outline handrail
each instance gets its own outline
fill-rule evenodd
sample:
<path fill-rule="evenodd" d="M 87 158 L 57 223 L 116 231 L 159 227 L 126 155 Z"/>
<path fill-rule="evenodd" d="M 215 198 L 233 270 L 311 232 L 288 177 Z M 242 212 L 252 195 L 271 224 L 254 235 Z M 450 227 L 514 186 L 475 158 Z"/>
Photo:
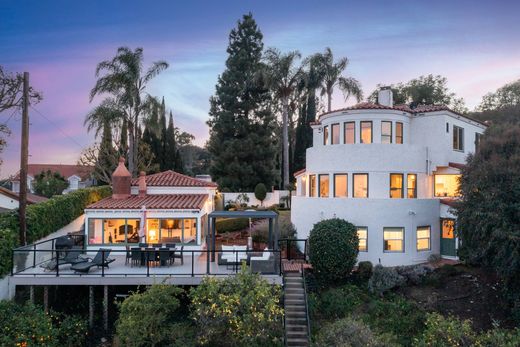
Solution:
<path fill-rule="evenodd" d="M 306 252 L 308 239 L 287 238 L 282 238 L 284 239 L 279 239 L 278 242 L 279 247 L 284 244 L 285 244 L 286 248 L 287 260 L 292 260 L 291 257 L 291 251 L 292 247 L 291 245 L 296 242 L 303 242 L 304 244 L 304 249 L 302 253 L 303 255 L 303 259 L 301 260 L 307 261 L 307 256 Z M 297 249 L 299 249 L 298 246 Z M 297 258 L 300 259 L 302 258 Z"/>
<path fill-rule="evenodd" d="M 310 320 L 308 307 L 307 288 L 305 273 L 304 265 L 302 262 L 301 266 L 303 285 L 304 283 L 304 298 L 306 314 L 308 338 L 308 342 L 310 343 L 311 337 Z"/>
<path fill-rule="evenodd" d="M 282 303 L 284 310 L 283 324 L 284 338 L 284 346 L 287 347 L 287 340 L 286 321 L 285 302 L 285 274 L 283 274 L 283 288 L 284 288 L 282 292 Z"/>
<path fill-rule="evenodd" d="M 54 241 L 65 236 L 67 236 L 75 239 L 80 238 L 84 240 L 86 235 L 82 234 L 73 234 L 76 232 L 69 232 L 67 234 L 53 238 L 36 242 L 31 244 L 24 245 L 13 249 L 13 250 L 17 250 L 26 251 L 27 246 L 28 247 L 35 247 L 38 245 L 50 242 L 56 242 Z M 52 248 L 54 249 L 54 243 Z"/>

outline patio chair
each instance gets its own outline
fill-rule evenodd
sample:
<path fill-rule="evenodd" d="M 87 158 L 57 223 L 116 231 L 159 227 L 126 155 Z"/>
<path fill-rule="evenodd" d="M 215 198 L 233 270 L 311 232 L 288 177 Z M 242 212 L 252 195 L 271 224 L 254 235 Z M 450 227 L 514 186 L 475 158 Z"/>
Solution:
<path fill-rule="evenodd" d="M 142 248 L 147 248 L 148 247 L 148 243 L 139 243 L 139 247 Z"/>
<path fill-rule="evenodd" d="M 146 248 L 145 251 L 145 259 L 147 264 L 150 262 L 157 263 L 159 259 L 158 258 L 158 252 L 154 249 L 156 248 Z"/>
<path fill-rule="evenodd" d="M 140 248 L 136 247 L 132 247 L 134 248 L 131 248 L 131 266 L 132 268 L 134 264 L 137 265 L 142 265 L 143 256 Z"/>
<path fill-rule="evenodd" d="M 180 251 L 175 251 L 173 255 L 173 261 L 175 261 L 175 259 L 180 259 L 183 266 L 184 262 L 183 255 L 183 250 L 184 246 L 181 246 Z"/>
<path fill-rule="evenodd" d="M 84 258 L 80 256 L 82 255 L 83 249 L 78 247 L 73 247 L 72 249 L 68 251 L 64 257 L 58 259 L 57 265 L 64 265 L 69 264 L 71 265 L 88 261 Z"/>
<path fill-rule="evenodd" d="M 75 264 L 71 266 L 71 269 L 75 271 L 75 272 L 88 273 L 90 269 L 95 266 L 100 267 L 107 267 L 108 269 L 110 263 L 116 260 L 114 259 L 109 259 L 108 257 L 112 249 L 104 249 L 100 248 L 94 258 L 84 258 L 88 260 L 87 261 L 80 263 Z"/>
<path fill-rule="evenodd" d="M 173 258 L 170 257 L 170 252 L 169 248 L 160 248 L 159 253 L 159 258 L 160 266 L 162 266 L 169 265 L 171 262 Z"/>

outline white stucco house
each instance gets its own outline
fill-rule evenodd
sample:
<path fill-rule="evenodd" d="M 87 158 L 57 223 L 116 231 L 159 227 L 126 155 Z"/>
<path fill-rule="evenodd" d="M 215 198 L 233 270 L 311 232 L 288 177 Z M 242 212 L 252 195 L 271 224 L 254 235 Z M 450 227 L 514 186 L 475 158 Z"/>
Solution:
<path fill-rule="evenodd" d="M 297 229 L 299 238 L 307 238 L 314 224 L 321 220 L 336 217 L 344 219 L 357 226 L 360 240 L 358 261 L 368 260 L 375 264 L 381 263 L 386 266 L 407 265 L 425 262 L 431 254 L 439 254 L 448 258 L 456 258 L 458 243 L 455 233 L 455 217 L 450 211 L 450 206 L 457 197 L 458 177 L 468 154 L 474 152 L 478 146 L 486 125 L 439 105 L 411 107 L 407 105 L 393 105 L 391 89 L 383 88 L 378 95 L 379 104 L 364 103 L 320 115 L 317 122 L 313 123 L 313 146 L 306 151 L 306 169 L 296 173 L 297 191 L 293 197 L 291 218 Z"/>

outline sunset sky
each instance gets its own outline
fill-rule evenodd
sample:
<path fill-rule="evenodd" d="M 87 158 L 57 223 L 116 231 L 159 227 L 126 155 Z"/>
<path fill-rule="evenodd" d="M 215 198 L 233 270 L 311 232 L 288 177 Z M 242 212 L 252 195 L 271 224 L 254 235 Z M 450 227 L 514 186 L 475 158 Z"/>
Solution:
<path fill-rule="evenodd" d="M 30 163 L 76 163 L 82 148 L 94 143 L 94 134 L 88 134 L 83 125 L 85 115 L 99 99 L 89 104 L 89 92 L 95 81 L 94 71 L 97 63 L 112 57 L 119 46 L 143 47 L 146 63 L 161 59 L 170 63 L 170 68 L 154 81 L 148 91 L 153 95 L 165 98 L 167 107 L 173 111 L 177 127 L 196 136 L 196 144 L 203 145 L 208 137 L 208 99 L 213 94 L 218 75 L 223 71 L 229 32 L 243 14 L 251 11 L 264 35 L 265 47 L 276 47 L 284 51 L 298 49 L 305 56 L 331 47 L 336 57 L 347 56 L 351 61 L 345 73 L 360 80 L 367 96 L 378 83 L 388 84 L 406 81 L 424 74 L 440 74 L 447 77 L 450 89 L 465 100 L 470 109 L 478 105 L 483 95 L 507 83 L 520 78 L 520 2 L 516 1 L 301 1 L 90 1 L 0 1 L 0 64 L 8 71 L 29 71 L 32 86 L 43 93 L 45 100 L 34 106 L 41 114 L 31 109 Z M 0 169 L 0 177 L 4 178 L 18 171 L 20 151 L 20 113 L 4 112 L 0 117 L 12 130 L 6 150 L 1 155 L 4 161 Z M 334 109 L 346 104 L 341 95 L 336 93 L 333 100 Z"/>

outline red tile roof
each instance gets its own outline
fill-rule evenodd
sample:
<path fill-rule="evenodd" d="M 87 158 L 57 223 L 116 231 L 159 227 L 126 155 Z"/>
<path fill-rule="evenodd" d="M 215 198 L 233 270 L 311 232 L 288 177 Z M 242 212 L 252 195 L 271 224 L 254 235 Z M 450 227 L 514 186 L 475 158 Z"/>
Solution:
<path fill-rule="evenodd" d="M 205 194 L 158 194 L 156 195 L 147 195 L 143 197 L 136 194 L 124 199 L 113 199 L 112 197 L 108 197 L 88 206 L 87 209 L 140 209 L 144 206 L 148 209 L 186 209 L 190 210 L 197 209 L 201 209 L 209 196 Z"/>
<path fill-rule="evenodd" d="M 466 166 L 465 164 L 459 163 L 450 162 L 449 161 L 448 166 L 454 168 L 461 170 L 465 168 Z"/>
<path fill-rule="evenodd" d="M 158 173 L 149 175 L 146 176 L 146 186 L 156 186 L 179 187 L 217 187 L 216 183 L 206 181 L 187 176 L 170 170 Z M 139 178 L 133 178 L 132 181 L 132 186 L 138 186 L 139 182 Z"/>
<path fill-rule="evenodd" d="M 297 170 L 294 174 L 293 173 L 294 177 L 296 177 L 304 173 L 305 173 L 306 169 L 304 169 L 306 168 L 302 169 L 298 171 Z"/>
<path fill-rule="evenodd" d="M 33 204 L 45 201 L 49 200 L 48 199 L 48 198 L 41 196 L 29 193 L 27 193 L 27 200 L 28 204 Z M 19 201 L 19 194 L 12 191 L 8 189 L 1 187 L 0 188 L 0 194 L 7 196 L 18 201 Z"/>
<path fill-rule="evenodd" d="M 83 180 L 88 179 L 95 168 L 91 166 L 76 165 L 58 164 L 28 164 L 28 175 L 33 177 L 39 174 L 43 171 L 45 172 L 49 170 L 53 173 L 57 172 L 61 175 L 67 179 L 72 176 L 75 175 L 79 177 Z M 19 181 L 19 171 L 12 180 L 13 181 Z"/>
<path fill-rule="evenodd" d="M 447 205 L 453 208 L 456 208 L 458 200 L 453 198 L 442 198 L 444 199 L 440 199 L 440 203 Z"/>

